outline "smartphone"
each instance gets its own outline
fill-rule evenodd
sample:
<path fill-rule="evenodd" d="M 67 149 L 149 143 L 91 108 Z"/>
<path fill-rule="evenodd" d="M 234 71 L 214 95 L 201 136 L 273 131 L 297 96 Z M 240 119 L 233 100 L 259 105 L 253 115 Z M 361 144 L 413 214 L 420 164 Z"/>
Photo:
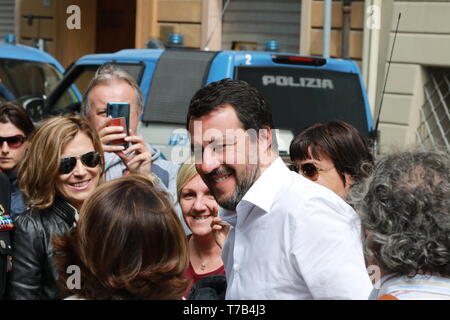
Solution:
<path fill-rule="evenodd" d="M 122 126 L 125 130 L 128 137 L 129 131 L 130 103 L 111 102 L 107 102 L 107 116 L 111 116 L 113 118 L 110 122 L 108 126 Z M 130 144 L 123 139 L 121 139 L 110 142 L 109 145 L 122 146 L 126 149 Z"/>

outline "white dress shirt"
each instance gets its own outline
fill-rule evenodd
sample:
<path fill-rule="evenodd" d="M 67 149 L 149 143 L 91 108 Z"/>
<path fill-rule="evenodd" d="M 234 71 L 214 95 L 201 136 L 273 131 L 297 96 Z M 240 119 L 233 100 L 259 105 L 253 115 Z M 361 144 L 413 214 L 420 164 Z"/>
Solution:
<path fill-rule="evenodd" d="M 366 270 L 362 248 L 360 220 L 355 211 L 344 201 L 332 191 L 289 170 L 280 158 L 277 158 L 262 174 L 245 195 L 234 211 L 222 210 L 221 217 L 233 226 L 224 245 L 222 253 L 228 283 L 226 299 L 367 299 L 372 289 L 372 284 Z"/>

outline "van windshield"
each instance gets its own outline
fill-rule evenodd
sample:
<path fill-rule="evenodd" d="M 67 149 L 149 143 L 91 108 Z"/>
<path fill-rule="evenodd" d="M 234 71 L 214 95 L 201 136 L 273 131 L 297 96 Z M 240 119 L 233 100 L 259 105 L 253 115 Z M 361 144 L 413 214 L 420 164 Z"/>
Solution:
<path fill-rule="evenodd" d="M 0 59 L 0 102 L 7 101 L 14 101 L 21 103 L 31 97 L 46 97 L 62 78 L 62 75 L 55 66 L 51 64 L 38 62 L 12 59 Z"/>
<path fill-rule="evenodd" d="M 76 103 L 80 104 L 82 95 L 86 92 L 90 82 L 95 75 L 96 71 L 101 66 L 98 64 L 94 64 L 90 65 L 78 65 L 68 72 L 63 81 L 63 90 L 59 92 L 53 97 L 54 93 L 51 97 L 57 99 L 50 106 L 50 113 L 57 114 L 61 112 L 67 111 L 67 107 L 72 103 Z M 126 63 L 117 63 L 116 65 L 120 68 L 126 71 L 135 79 L 137 83 L 140 83 L 144 67 L 144 65 L 140 63 L 136 64 Z"/>
<path fill-rule="evenodd" d="M 303 128 L 314 123 L 339 119 L 348 122 L 357 128 L 363 135 L 367 136 L 369 132 L 363 93 L 358 74 L 334 71 L 316 68 L 266 67 L 240 66 L 235 69 L 235 77 L 240 80 L 244 80 L 260 91 L 271 106 L 275 128 L 291 130 L 294 136 Z"/>

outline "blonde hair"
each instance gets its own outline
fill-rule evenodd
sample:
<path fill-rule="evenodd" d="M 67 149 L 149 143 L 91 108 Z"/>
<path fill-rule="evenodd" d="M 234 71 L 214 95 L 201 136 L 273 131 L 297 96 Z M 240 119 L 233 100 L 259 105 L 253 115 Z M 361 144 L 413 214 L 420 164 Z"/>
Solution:
<path fill-rule="evenodd" d="M 59 173 L 60 159 L 62 152 L 65 147 L 78 133 L 83 132 L 90 138 L 96 151 L 100 153 L 100 178 L 101 180 L 104 172 L 104 159 L 102 146 L 98 135 L 96 131 L 90 127 L 89 122 L 80 116 L 69 115 L 49 118 L 43 124 L 36 132 L 31 140 L 31 144 L 25 156 L 18 169 L 18 175 L 19 185 L 24 195 L 24 199 L 28 206 L 40 209 L 47 208 L 53 204 L 55 196 L 55 181 Z"/>
<path fill-rule="evenodd" d="M 195 177 L 198 173 L 195 167 L 195 164 L 194 157 L 192 156 L 189 158 L 180 166 L 177 177 L 177 198 L 179 203 L 181 196 L 181 192 L 182 190 L 191 179 Z"/>

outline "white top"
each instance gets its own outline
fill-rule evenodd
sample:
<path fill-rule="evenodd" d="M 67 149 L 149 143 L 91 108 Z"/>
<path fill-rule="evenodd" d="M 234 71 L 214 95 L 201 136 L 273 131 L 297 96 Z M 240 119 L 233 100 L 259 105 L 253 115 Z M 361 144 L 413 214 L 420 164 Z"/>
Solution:
<path fill-rule="evenodd" d="M 412 277 L 404 275 L 394 274 L 387 274 L 377 282 L 368 300 L 375 300 L 380 297 L 387 294 L 395 297 L 400 300 L 450 300 L 450 278 L 425 274 L 418 274 Z"/>
<path fill-rule="evenodd" d="M 366 270 L 362 248 L 360 220 L 355 211 L 344 201 L 332 191 L 289 170 L 278 157 L 263 173 L 245 195 L 234 211 L 222 210 L 221 217 L 233 226 L 224 245 L 222 253 L 228 283 L 225 299 L 367 299 L 372 289 L 372 284 Z"/>

